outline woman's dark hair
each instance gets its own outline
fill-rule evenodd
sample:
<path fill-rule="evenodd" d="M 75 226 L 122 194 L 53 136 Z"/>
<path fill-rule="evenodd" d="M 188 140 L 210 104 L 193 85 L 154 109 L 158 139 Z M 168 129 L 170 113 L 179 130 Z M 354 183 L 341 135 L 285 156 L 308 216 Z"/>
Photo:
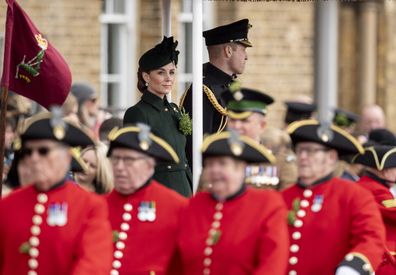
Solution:
<path fill-rule="evenodd" d="M 147 89 L 145 80 L 143 78 L 143 72 L 145 72 L 141 67 L 139 67 L 137 74 L 137 80 L 138 78 L 137 86 L 138 90 L 142 93 Z M 146 73 L 150 73 L 148 72 L 146 72 Z"/>

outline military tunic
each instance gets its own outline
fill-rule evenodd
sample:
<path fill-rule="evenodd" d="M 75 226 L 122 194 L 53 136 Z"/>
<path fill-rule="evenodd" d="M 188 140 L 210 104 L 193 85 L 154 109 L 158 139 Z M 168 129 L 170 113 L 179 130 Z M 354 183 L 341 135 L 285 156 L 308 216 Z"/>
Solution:
<path fill-rule="evenodd" d="M 67 275 L 71 274 L 80 275 L 106 275 L 110 272 L 112 256 L 112 238 L 110 225 L 108 219 L 108 210 L 104 199 L 86 191 L 73 182 L 67 181 L 63 184 L 46 192 L 40 192 L 32 185 L 25 188 L 19 189 L 0 201 L 0 274 L 7 275 L 23 274 L 34 275 L 52 275 L 57 274 Z"/>
<path fill-rule="evenodd" d="M 219 104 L 217 108 L 213 104 L 213 99 L 212 102 L 204 91 L 203 94 L 203 134 L 212 134 L 224 129 L 226 122 L 226 117 L 224 113 L 221 113 L 221 108 L 226 107 L 220 95 L 227 90 L 234 77 L 227 74 L 210 63 L 205 63 L 203 66 L 203 85 L 209 88 L 213 96 L 212 98 Z M 192 99 L 192 87 L 190 87 L 183 95 L 180 102 L 181 107 L 184 107 L 185 111 L 192 117 L 192 108 L 193 104 Z M 186 153 L 190 164 L 192 164 L 192 135 L 187 136 L 187 145 Z"/>
<path fill-rule="evenodd" d="M 289 209 L 289 220 L 290 252 L 288 271 L 289 275 L 303 274 L 334 275 L 338 265 L 343 261 L 350 262 L 354 261 L 358 263 L 361 259 L 363 264 L 357 267 L 363 272 L 360 274 L 367 274 L 379 265 L 384 252 L 385 230 L 378 210 L 371 194 L 366 190 L 346 180 L 335 178 L 330 175 L 318 181 L 311 186 L 305 187 L 301 184 L 296 184 L 282 191 L 283 196 Z"/>
<path fill-rule="evenodd" d="M 155 170 L 154 178 L 159 182 L 185 196 L 191 196 L 192 192 L 192 184 L 191 173 L 185 153 L 186 139 L 185 135 L 179 130 L 179 125 L 180 111 L 176 104 L 167 102 L 151 92 L 145 91 L 142 96 L 140 101 L 135 105 L 129 108 L 125 113 L 123 121 L 124 126 L 141 122 L 150 126 L 152 133 L 163 139 L 170 144 L 177 154 L 180 160 L 180 164 L 166 163 L 157 163 Z"/>
<path fill-rule="evenodd" d="M 135 275 L 142 274 L 154 274 L 159 275 L 164 274 L 169 264 L 171 257 L 175 250 L 180 211 L 187 203 L 186 199 L 172 190 L 167 188 L 153 180 L 131 195 L 123 195 L 114 190 L 106 197 L 109 208 L 110 219 L 113 230 L 117 231 L 118 238 L 114 244 L 114 255 L 112 275 L 123 274 Z"/>
<path fill-rule="evenodd" d="M 216 201 L 212 195 L 206 192 L 199 193 L 192 199 L 183 213 L 183 222 L 178 239 L 178 248 L 182 262 L 183 274 L 193 275 L 197 274 L 212 275 L 230 274 L 235 275 L 250 274 L 259 274 L 284 275 L 287 266 L 288 252 L 288 243 L 286 217 L 286 208 L 279 194 L 271 190 L 259 190 L 248 187 L 243 192 L 223 202 Z"/>
<path fill-rule="evenodd" d="M 386 231 L 386 253 L 383 258 L 383 261 L 380 266 L 376 271 L 375 274 L 379 275 L 392 274 L 396 274 L 396 257 L 395 259 L 396 251 L 396 201 L 393 196 L 388 187 L 372 174 L 369 174 L 362 177 L 357 183 L 362 186 L 371 192 L 374 196 L 376 200 L 378 208 L 379 208 L 385 225 Z"/>

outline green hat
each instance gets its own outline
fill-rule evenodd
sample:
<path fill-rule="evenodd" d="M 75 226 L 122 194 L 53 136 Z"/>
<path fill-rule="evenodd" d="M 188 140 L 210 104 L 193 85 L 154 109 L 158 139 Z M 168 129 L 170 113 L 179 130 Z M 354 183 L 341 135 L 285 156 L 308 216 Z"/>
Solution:
<path fill-rule="evenodd" d="M 334 111 L 334 115 L 333 122 L 334 124 L 340 127 L 348 127 L 358 122 L 359 117 L 358 115 L 348 111 L 338 108 L 337 107 Z"/>
<path fill-rule="evenodd" d="M 204 37 L 206 46 L 210 46 L 215 45 L 227 43 L 234 42 L 242 44 L 247 47 L 252 47 L 252 43 L 248 39 L 248 30 L 253 26 L 249 24 L 249 19 L 244 19 L 237 21 L 230 24 L 220 26 L 203 32 Z"/>
<path fill-rule="evenodd" d="M 252 139 L 246 136 L 240 135 L 233 131 L 225 131 L 218 134 L 214 134 L 209 136 L 204 139 L 202 147 L 202 158 L 204 159 L 208 157 L 219 156 L 228 156 L 251 163 L 275 163 L 276 159 L 269 150 Z"/>
<path fill-rule="evenodd" d="M 176 48 L 179 42 L 173 40 L 173 36 L 169 37 L 164 36 L 162 41 L 153 48 L 144 53 L 139 60 L 139 66 L 143 71 L 147 72 L 153 70 L 158 69 L 172 62 L 177 66 L 178 60 L 178 56 L 179 52 Z"/>
<path fill-rule="evenodd" d="M 254 112 L 266 115 L 267 111 L 267 106 L 273 103 L 274 99 L 270 96 L 260 91 L 247 88 L 236 89 L 232 88 L 233 84 L 231 84 L 229 91 L 223 92 L 222 96 L 227 108 L 227 115 L 232 118 L 237 119 L 244 119 L 250 116 Z"/>
<path fill-rule="evenodd" d="M 366 147 L 363 154 L 356 155 L 352 160 L 354 163 L 358 163 L 375 169 L 380 171 L 388 168 L 392 168 L 396 167 L 396 147 L 392 146 L 378 145 Z"/>
<path fill-rule="evenodd" d="M 94 142 L 87 132 L 86 132 L 77 125 L 71 122 L 68 122 L 63 119 L 61 114 L 56 111 L 52 113 L 41 113 L 34 116 L 26 120 L 26 124 L 23 132 L 21 136 L 22 144 L 29 140 L 40 140 L 47 139 L 52 140 L 66 144 L 72 147 L 80 146 L 85 147 L 85 146 L 94 145 Z"/>
<path fill-rule="evenodd" d="M 364 149 L 356 139 L 351 135 L 344 130 L 334 125 L 330 125 L 330 127 L 326 127 L 320 124 L 317 120 L 312 119 L 310 120 L 303 120 L 294 122 L 288 126 L 287 130 L 292 140 L 294 146 L 300 142 L 313 142 L 321 144 L 326 147 L 331 148 L 337 150 L 339 155 L 352 155 L 360 153 L 363 153 Z"/>
<path fill-rule="evenodd" d="M 179 158 L 174 150 L 167 142 L 155 135 L 151 133 L 150 127 L 147 124 L 139 123 L 135 125 L 122 128 L 109 135 L 110 143 L 109 149 L 107 155 L 110 156 L 114 148 L 125 148 L 135 150 L 155 158 L 158 160 L 169 162 L 179 163 Z"/>

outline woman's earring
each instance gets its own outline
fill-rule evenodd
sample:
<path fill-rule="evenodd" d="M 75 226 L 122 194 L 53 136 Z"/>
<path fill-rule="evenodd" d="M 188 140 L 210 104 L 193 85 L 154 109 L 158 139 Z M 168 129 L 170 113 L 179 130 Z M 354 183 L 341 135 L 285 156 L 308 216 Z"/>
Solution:
<path fill-rule="evenodd" d="M 146 81 L 145 84 L 146 88 L 148 85 L 148 83 Z"/>

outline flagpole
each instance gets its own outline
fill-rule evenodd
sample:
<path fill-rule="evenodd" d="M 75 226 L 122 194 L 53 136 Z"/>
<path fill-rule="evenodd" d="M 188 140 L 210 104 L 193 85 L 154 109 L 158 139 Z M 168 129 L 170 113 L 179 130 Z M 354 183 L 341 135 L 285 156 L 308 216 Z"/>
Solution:
<path fill-rule="evenodd" d="M 4 165 L 5 145 L 5 135 L 6 113 L 8 101 L 8 88 L 6 87 L 2 87 L 1 90 L 1 100 L 0 121 L 0 134 L 0 146 L 0 174 L 2 178 L 1 177 L 0 184 L 0 200 L 2 196 L 3 182 L 3 173 Z"/>

